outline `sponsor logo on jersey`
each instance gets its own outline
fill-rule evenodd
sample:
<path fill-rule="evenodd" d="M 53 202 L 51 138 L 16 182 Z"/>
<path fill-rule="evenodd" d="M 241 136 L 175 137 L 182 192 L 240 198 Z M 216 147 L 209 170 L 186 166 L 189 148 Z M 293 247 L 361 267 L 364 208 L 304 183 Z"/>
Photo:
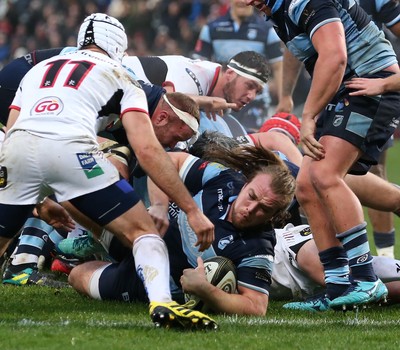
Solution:
<path fill-rule="evenodd" d="M 92 154 L 88 153 L 77 153 L 77 157 L 85 174 L 88 179 L 96 177 L 100 175 L 104 174 L 104 171 L 102 169 L 97 163 L 95 159 Z"/>
<path fill-rule="evenodd" d="M 57 97 L 51 96 L 42 99 L 35 103 L 31 110 L 31 115 L 50 116 L 55 116 L 61 113 L 64 107 L 63 102 Z"/>
<path fill-rule="evenodd" d="M 257 36 L 257 30 L 253 28 L 249 28 L 251 29 L 248 29 L 247 36 L 248 39 L 250 40 L 254 40 Z"/>
<path fill-rule="evenodd" d="M 199 95 L 202 96 L 204 95 L 204 93 L 201 86 L 200 82 L 196 76 L 190 69 L 186 68 L 185 69 L 186 71 L 188 75 L 189 75 L 196 85 L 198 90 Z"/>
<path fill-rule="evenodd" d="M 218 243 L 218 248 L 221 250 L 225 249 L 226 246 L 233 242 L 233 235 L 229 235 L 229 236 L 224 237 L 219 240 Z"/>
<path fill-rule="evenodd" d="M 7 168 L 3 166 L 1 166 L 0 169 L 0 188 L 2 188 L 6 187 L 7 183 Z"/>
<path fill-rule="evenodd" d="M 223 201 L 224 197 L 223 190 L 224 189 L 221 188 L 217 189 L 217 203 L 218 203 L 217 205 L 218 209 L 220 212 L 224 210 Z"/>
<path fill-rule="evenodd" d="M 334 118 L 333 122 L 333 126 L 337 127 L 341 125 L 344 117 L 343 115 L 336 115 Z"/>
<path fill-rule="evenodd" d="M 340 113 L 341 112 L 343 111 L 344 107 L 344 102 L 338 102 L 335 108 L 335 111 Z"/>

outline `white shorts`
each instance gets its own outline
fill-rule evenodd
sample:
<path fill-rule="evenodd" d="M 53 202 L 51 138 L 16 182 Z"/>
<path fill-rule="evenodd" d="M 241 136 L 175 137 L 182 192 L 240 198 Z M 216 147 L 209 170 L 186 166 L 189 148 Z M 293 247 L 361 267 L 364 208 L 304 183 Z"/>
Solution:
<path fill-rule="evenodd" d="M 1 147 L 5 137 L 5 135 L 0 129 L 0 149 L 1 151 Z"/>
<path fill-rule="evenodd" d="M 0 203 L 20 205 L 36 204 L 41 197 L 54 193 L 59 202 L 64 201 L 105 188 L 119 180 L 119 174 L 116 168 L 105 158 L 103 153 L 99 151 L 96 141 L 89 138 L 78 140 L 54 140 L 36 136 L 24 131 L 15 131 L 4 141 L 0 155 L 0 166 L 7 175 L 0 191 Z"/>
<path fill-rule="evenodd" d="M 293 299 L 297 300 L 306 298 L 314 294 L 319 286 L 307 277 L 300 269 L 297 263 L 297 248 L 313 238 L 308 225 L 300 225 L 295 227 L 291 224 L 287 224 L 284 229 L 275 229 L 277 242 L 275 248 L 275 256 L 270 294 L 270 299 Z"/>

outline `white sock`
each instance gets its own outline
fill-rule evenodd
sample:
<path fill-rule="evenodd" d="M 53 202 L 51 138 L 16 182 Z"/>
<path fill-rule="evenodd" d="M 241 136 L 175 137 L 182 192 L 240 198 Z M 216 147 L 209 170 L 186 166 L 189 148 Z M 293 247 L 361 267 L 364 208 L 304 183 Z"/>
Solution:
<path fill-rule="evenodd" d="M 146 234 L 136 239 L 134 242 L 132 251 L 135 261 L 136 270 L 143 282 L 149 298 L 150 302 L 154 301 L 161 302 L 169 302 L 172 300 L 170 291 L 169 282 L 170 275 L 168 251 L 164 241 L 156 234 Z"/>
<path fill-rule="evenodd" d="M 372 262 L 374 270 L 376 274 L 383 282 L 387 282 L 396 280 L 400 280 L 400 261 L 392 258 L 381 256 L 373 256 L 373 260 Z"/>
<path fill-rule="evenodd" d="M 376 247 L 377 254 L 378 256 L 387 257 L 394 259 L 394 246 L 390 246 L 388 247 L 380 248 Z"/>
<path fill-rule="evenodd" d="M 113 234 L 109 231 L 107 229 L 103 229 L 103 230 L 100 236 L 99 241 L 107 252 L 108 254 L 111 243 L 111 242 L 114 237 L 114 234 Z"/>

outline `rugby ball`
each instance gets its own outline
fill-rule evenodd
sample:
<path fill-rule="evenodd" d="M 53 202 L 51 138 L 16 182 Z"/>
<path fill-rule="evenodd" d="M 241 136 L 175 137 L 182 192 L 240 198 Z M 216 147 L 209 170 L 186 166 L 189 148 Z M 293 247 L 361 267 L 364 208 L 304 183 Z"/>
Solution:
<path fill-rule="evenodd" d="M 213 285 L 219 288 L 229 294 L 237 292 L 237 281 L 236 268 L 233 262 L 229 259 L 225 257 L 220 256 L 216 256 L 207 259 L 204 261 L 204 265 L 205 273 L 207 280 Z M 209 312 L 211 311 L 199 297 L 186 293 L 185 294 L 185 300 L 190 308 L 204 312 Z"/>

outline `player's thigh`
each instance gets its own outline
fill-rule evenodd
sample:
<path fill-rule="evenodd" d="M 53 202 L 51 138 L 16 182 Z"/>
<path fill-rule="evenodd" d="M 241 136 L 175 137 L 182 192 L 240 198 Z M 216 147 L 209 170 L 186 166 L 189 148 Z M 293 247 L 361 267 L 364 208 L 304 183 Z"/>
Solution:
<path fill-rule="evenodd" d="M 132 255 L 126 257 L 123 261 L 109 265 L 107 267 L 99 269 L 92 277 L 90 283 L 90 292 L 92 296 L 97 296 L 98 299 L 107 300 L 115 300 L 129 302 L 139 301 L 146 302 L 148 301 L 147 295 L 143 285 L 143 283 L 137 274 L 134 260 Z"/>

